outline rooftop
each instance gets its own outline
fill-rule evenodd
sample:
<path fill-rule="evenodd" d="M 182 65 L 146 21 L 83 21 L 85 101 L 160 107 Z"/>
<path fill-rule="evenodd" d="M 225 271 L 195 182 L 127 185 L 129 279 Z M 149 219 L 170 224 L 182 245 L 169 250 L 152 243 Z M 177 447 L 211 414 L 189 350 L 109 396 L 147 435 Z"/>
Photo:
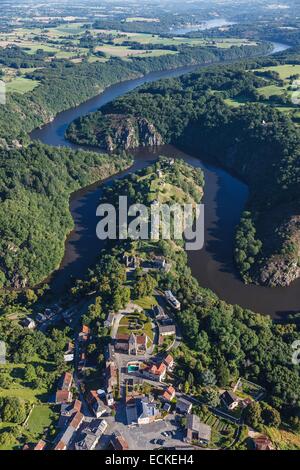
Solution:
<path fill-rule="evenodd" d="M 111 441 L 111 443 L 115 450 L 128 450 L 129 448 L 128 444 L 124 437 L 117 431 L 113 434 Z"/>
<path fill-rule="evenodd" d="M 70 390 L 71 385 L 73 380 L 73 376 L 72 373 L 68 372 L 66 372 L 63 377 L 62 389 L 65 390 Z"/>
<path fill-rule="evenodd" d="M 171 325 L 159 325 L 159 334 L 167 333 L 171 333 L 175 334 L 176 332 L 176 328 L 174 324 L 169 324 Z"/>
<path fill-rule="evenodd" d="M 206 424 L 202 423 L 197 415 L 193 414 L 190 415 L 188 415 L 187 420 L 187 429 L 198 433 L 198 439 L 200 440 L 204 439 L 202 440 L 210 441 L 211 437 L 211 427 Z"/>
<path fill-rule="evenodd" d="M 231 391 L 225 391 L 221 396 L 221 397 L 227 405 L 229 405 L 235 402 L 237 399 L 236 395 Z"/>
<path fill-rule="evenodd" d="M 169 356 L 168 354 L 164 360 L 164 362 L 168 365 L 172 364 L 174 360 L 172 356 L 169 354 Z"/>
<path fill-rule="evenodd" d="M 157 416 L 160 414 L 156 404 L 155 402 L 146 397 L 145 397 L 140 400 L 137 401 L 138 414 L 140 418 L 153 417 Z"/>
<path fill-rule="evenodd" d="M 45 446 L 46 446 L 46 442 L 42 440 L 40 440 L 36 445 L 34 448 L 34 450 L 44 450 Z"/>
<path fill-rule="evenodd" d="M 59 390 L 56 392 L 56 396 L 55 399 L 56 403 L 62 403 L 71 401 L 72 397 L 72 395 L 70 391 L 66 390 Z"/>
<path fill-rule="evenodd" d="M 177 407 L 183 410 L 184 410 L 188 411 L 190 408 L 192 404 L 191 402 L 183 398 L 179 398 L 177 401 L 176 406 Z"/>

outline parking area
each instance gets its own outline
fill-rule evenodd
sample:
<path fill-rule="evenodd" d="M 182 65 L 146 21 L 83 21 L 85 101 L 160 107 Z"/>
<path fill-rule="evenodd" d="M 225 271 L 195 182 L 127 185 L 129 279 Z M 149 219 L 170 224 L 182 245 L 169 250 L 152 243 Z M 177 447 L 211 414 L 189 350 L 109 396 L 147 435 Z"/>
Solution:
<path fill-rule="evenodd" d="M 171 416 L 167 419 L 139 426 L 127 426 L 120 422 L 110 422 L 105 434 L 97 447 L 98 449 L 105 448 L 109 440 L 109 436 L 113 434 L 113 432 L 118 431 L 122 434 L 127 441 L 131 450 L 150 450 L 159 448 L 162 444 L 165 447 L 183 446 L 184 430 L 180 428 L 179 423 L 176 421 L 174 416 Z M 162 432 L 174 432 L 174 436 L 164 436 Z M 159 443 L 154 444 L 152 440 L 159 440 L 165 441 L 163 444 Z"/>

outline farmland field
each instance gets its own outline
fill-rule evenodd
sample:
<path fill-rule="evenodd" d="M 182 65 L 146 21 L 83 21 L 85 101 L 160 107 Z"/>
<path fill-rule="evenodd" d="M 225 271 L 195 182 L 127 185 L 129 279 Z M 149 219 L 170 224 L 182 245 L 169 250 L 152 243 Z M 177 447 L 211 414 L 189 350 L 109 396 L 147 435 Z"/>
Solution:
<path fill-rule="evenodd" d="M 142 57 L 157 56 L 174 54 L 178 53 L 176 51 L 160 50 L 133 50 L 126 46 L 102 45 L 104 46 L 99 46 L 94 50 L 103 52 L 109 56 L 123 57 L 131 57 L 144 55 Z"/>
<path fill-rule="evenodd" d="M 268 67 L 264 67 L 260 69 L 257 70 L 260 71 L 268 71 L 277 72 L 282 80 L 287 80 L 290 76 L 300 74 L 300 65 L 289 64 L 285 64 L 285 65 L 272 66 Z"/>

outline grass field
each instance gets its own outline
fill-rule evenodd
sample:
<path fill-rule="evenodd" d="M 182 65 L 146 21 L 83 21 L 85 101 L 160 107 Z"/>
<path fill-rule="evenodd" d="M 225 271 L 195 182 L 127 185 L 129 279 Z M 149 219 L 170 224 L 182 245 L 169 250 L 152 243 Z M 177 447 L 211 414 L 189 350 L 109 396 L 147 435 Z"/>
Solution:
<path fill-rule="evenodd" d="M 58 414 L 54 412 L 53 408 L 49 405 L 36 405 L 33 409 L 26 425 L 26 429 L 28 430 L 31 435 L 38 439 L 42 436 L 46 428 L 47 428 L 58 418 Z"/>
<path fill-rule="evenodd" d="M 157 305 L 157 301 L 155 297 L 153 296 L 149 296 L 145 297 L 134 302 L 146 311 L 151 310 L 153 306 Z"/>
<path fill-rule="evenodd" d="M 288 90 L 284 87 L 280 87 L 275 85 L 268 85 L 270 86 L 263 87 L 258 89 L 257 91 L 267 99 L 269 99 L 269 97 L 273 95 L 277 95 L 279 96 L 285 93 Z"/>
<path fill-rule="evenodd" d="M 16 77 L 11 81 L 6 84 L 6 91 L 9 93 L 16 93 L 23 94 L 33 90 L 35 88 L 39 85 L 39 82 L 35 80 L 28 79 L 23 77 Z"/>
<path fill-rule="evenodd" d="M 286 65 L 280 65 L 276 66 L 264 67 L 256 70 L 259 71 L 272 71 L 276 72 L 281 76 L 279 77 L 283 80 L 289 79 L 288 78 L 293 75 L 300 74 L 300 65 L 288 64 L 284 64 Z"/>
<path fill-rule="evenodd" d="M 112 56 L 124 58 L 127 57 L 135 57 L 140 56 L 147 57 L 152 56 L 150 57 L 165 55 L 176 54 L 176 51 L 160 50 L 133 50 L 126 46 L 102 45 L 104 46 L 97 46 L 94 51 L 99 51 L 103 52 L 108 56 Z"/>
<path fill-rule="evenodd" d="M 207 40 L 199 38 L 170 37 L 160 37 L 159 35 L 155 35 L 144 33 L 131 33 L 129 36 L 127 32 L 125 38 L 123 33 L 121 33 L 123 37 L 119 37 L 114 40 L 114 43 L 117 44 L 121 43 L 125 40 L 129 41 L 138 42 L 142 44 L 161 44 L 166 46 L 169 45 L 177 46 L 181 45 L 198 46 L 214 45 L 218 47 L 228 48 L 234 45 L 236 46 L 247 45 L 254 45 L 257 43 L 255 41 L 251 41 L 240 39 L 231 38 L 219 39 L 218 38 Z"/>

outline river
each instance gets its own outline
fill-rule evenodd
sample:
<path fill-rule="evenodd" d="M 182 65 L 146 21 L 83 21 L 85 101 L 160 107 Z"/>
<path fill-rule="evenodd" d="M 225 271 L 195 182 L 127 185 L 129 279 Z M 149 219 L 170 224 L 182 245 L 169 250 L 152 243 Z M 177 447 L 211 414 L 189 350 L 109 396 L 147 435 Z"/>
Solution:
<path fill-rule="evenodd" d="M 200 24 L 189 24 L 183 25 L 180 27 L 176 29 L 170 29 L 170 33 L 174 35 L 183 35 L 193 31 L 202 31 L 217 28 L 229 26 L 235 24 L 234 22 L 231 22 L 223 18 L 216 18 L 209 20 L 205 21 Z"/>
<path fill-rule="evenodd" d="M 155 151 L 151 149 L 142 149 L 135 151 L 135 160 L 133 166 L 128 170 L 107 180 L 111 181 L 145 166 L 162 154 L 182 158 L 192 165 L 203 169 L 205 176 L 205 246 L 202 250 L 188 254 L 189 264 L 201 286 L 209 288 L 225 301 L 277 318 L 300 310 L 300 279 L 287 288 L 270 288 L 244 285 L 240 279 L 233 263 L 233 242 L 235 229 L 248 197 L 247 186 L 224 170 L 205 163 L 205 157 L 199 150 L 199 155 L 191 156 L 171 146 L 163 146 Z M 82 277 L 87 268 L 92 265 L 102 243 L 97 239 L 95 231 L 97 222 L 96 209 L 100 201 L 102 181 L 78 191 L 71 196 L 70 207 L 75 224 L 75 228 L 66 241 L 64 258 L 58 271 L 52 276 L 51 287 L 58 294 L 64 291 L 71 279 Z M 107 89 L 100 95 L 74 108 L 61 113 L 50 123 L 32 132 L 30 137 L 51 145 L 79 148 L 65 139 L 65 130 L 74 119 L 95 111 L 107 103 L 143 84 L 163 78 L 174 77 L 193 71 L 195 67 L 186 68 L 150 74 L 144 77 L 120 83 Z M 279 52 L 289 47 L 275 42 L 273 52 Z"/>

